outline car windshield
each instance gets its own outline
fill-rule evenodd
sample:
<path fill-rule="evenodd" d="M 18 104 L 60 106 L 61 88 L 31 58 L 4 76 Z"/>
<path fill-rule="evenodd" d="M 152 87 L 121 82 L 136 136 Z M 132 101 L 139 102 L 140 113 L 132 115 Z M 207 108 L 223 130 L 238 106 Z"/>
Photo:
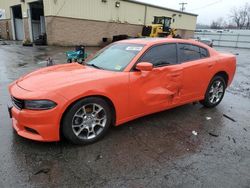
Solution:
<path fill-rule="evenodd" d="M 118 43 L 114 44 L 112 44 L 103 49 L 98 52 L 92 57 L 88 58 L 86 61 L 86 65 L 94 67 L 100 69 L 102 69 L 114 71 L 123 71 L 126 67 L 137 54 L 143 49 L 144 45 L 138 44 Z"/>

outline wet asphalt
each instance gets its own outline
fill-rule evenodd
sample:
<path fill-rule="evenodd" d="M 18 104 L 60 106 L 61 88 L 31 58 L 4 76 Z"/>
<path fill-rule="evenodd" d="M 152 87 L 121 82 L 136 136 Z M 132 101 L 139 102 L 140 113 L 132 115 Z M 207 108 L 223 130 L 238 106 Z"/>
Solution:
<path fill-rule="evenodd" d="M 57 65 L 66 61 L 64 52 L 71 48 L 55 47 L 24 47 L 11 43 L 11 45 L 0 45 L 0 181 L 0 187 L 136 187 L 233 187 L 250 187 L 250 49 L 216 48 L 221 51 L 237 54 L 237 72 L 232 85 L 228 88 L 224 98 L 220 105 L 213 109 L 207 109 L 198 104 L 189 104 L 159 113 L 147 116 L 130 122 L 116 128 L 112 128 L 104 139 L 92 145 L 82 146 L 72 145 L 65 141 L 50 143 L 43 143 L 32 141 L 19 137 L 12 129 L 6 106 L 9 101 L 9 97 L 7 89 L 8 84 L 22 75 L 42 67 L 46 65 L 46 58 L 51 57 Z M 87 51 L 96 51 L 91 48 Z"/>

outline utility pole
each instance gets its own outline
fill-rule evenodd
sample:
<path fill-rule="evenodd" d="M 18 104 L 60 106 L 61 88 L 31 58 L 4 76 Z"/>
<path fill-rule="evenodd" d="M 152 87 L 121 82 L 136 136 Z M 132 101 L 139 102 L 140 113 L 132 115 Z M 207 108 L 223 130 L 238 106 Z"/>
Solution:
<path fill-rule="evenodd" d="M 185 10 L 185 5 L 189 4 L 187 3 L 181 2 L 183 3 L 179 3 L 180 6 L 181 4 L 181 11 L 184 12 Z"/>

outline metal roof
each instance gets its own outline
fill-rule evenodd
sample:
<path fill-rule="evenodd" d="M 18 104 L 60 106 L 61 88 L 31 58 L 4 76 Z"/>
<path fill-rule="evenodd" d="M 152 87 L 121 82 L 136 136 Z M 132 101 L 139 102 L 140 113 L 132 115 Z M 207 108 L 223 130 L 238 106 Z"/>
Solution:
<path fill-rule="evenodd" d="M 141 2 L 134 0 L 121 0 L 124 1 L 132 3 L 139 4 L 147 6 L 161 9 L 166 10 L 167 10 L 183 14 L 194 16 L 199 16 L 196 14 L 187 12 L 183 12 L 179 10 L 172 9 L 160 6 L 148 3 Z"/>

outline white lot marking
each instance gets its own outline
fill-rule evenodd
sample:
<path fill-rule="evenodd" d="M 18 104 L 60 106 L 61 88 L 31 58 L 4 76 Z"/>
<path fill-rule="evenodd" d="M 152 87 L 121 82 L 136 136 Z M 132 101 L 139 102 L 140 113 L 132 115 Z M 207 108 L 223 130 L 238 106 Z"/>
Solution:
<path fill-rule="evenodd" d="M 206 120 L 211 120 L 213 118 L 209 117 L 206 117 Z"/>
<path fill-rule="evenodd" d="M 192 134 L 196 136 L 199 134 L 195 131 L 192 131 Z"/>
<path fill-rule="evenodd" d="M 41 61 L 36 64 L 46 64 L 48 62 L 46 61 Z"/>

